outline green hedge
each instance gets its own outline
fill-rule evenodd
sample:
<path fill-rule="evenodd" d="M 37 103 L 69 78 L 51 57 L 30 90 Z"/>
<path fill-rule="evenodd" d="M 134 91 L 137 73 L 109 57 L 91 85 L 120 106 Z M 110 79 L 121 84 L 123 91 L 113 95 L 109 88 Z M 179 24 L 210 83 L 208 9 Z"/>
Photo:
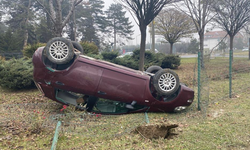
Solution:
<path fill-rule="evenodd" d="M 181 60 L 179 56 L 177 55 L 167 55 L 163 58 L 161 66 L 163 68 L 177 69 L 180 65 L 180 60 Z"/>
<path fill-rule="evenodd" d="M 22 89 L 31 88 L 35 87 L 33 80 L 33 66 L 31 60 L 32 59 L 28 59 L 22 58 L 20 59 L 13 59 L 6 61 L 2 62 L 0 66 L 0 78 L 1 78 L 0 82 L 0 86 L 4 88 L 13 89 Z"/>
<path fill-rule="evenodd" d="M 46 43 L 36 43 L 32 45 L 30 45 L 30 44 L 23 48 L 25 49 L 22 50 L 23 56 L 29 57 L 27 58 L 32 58 L 33 55 L 36 50 L 40 47 L 46 46 Z"/>
<path fill-rule="evenodd" d="M 114 62 L 114 59 L 119 55 L 118 51 L 112 51 L 110 52 L 102 52 L 101 54 L 104 60 L 112 62 Z"/>
<path fill-rule="evenodd" d="M 96 43 L 84 41 L 81 41 L 80 44 L 83 48 L 84 52 L 84 54 L 98 54 L 98 47 L 94 44 Z"/>
<path fill-rule="evenodd" d="M 130 56 L 125 56 L 122 58 L 116 58 L 114 61 L 114 63 L 127 67 L 137 70 L 138 70 L 139 66 L 139 65 L 138 61 L 136 61 Z"/>
<path fill-rule="evenodd" d="M 180 57 L 177 55 L 166 55 L 162 53 L 153 53 L 150 51 L 145 51 L 144 70 L 145 70 L 149 67 L 155 65 L 160 66 L 163 68 L 177 69 L 180 64 Z M 140 49 L 139 51 L 138 49 L 133 51 L 133 55 L 131 56 L 126 56 L 121 58 L 117 58 L 117 52 L 106 52 L 102 53 L 104 60 L 105 60 L 121 65 L 134 69 L 138 70 L 139 68 L 139 63 L 140 53 Z"/>

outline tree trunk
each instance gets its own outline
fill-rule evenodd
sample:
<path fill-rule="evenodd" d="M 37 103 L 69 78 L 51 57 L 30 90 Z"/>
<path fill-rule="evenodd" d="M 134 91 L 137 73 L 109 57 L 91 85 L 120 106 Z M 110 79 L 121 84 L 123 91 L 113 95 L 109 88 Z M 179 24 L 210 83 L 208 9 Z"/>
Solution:
<path fill-rule="evenodd" d="M 76 21 L 75 16 L 75 12 L 74 10 L 71 18 L 71 22 L 69 24 L 70 31 L 69 36 L 71 40 L 72 41 L 76 41 Z"/>
<path fill-rule="evenodd" d="M 29 38 L 28 33 L 28 29 L 25 29 L 24 38 L 23 44 L 23 48 L 27 46 L 28 42 L 28 36 Z"/>
<path fill-rule="evenodd" d="M 116 50 L 116 31 L 115 18 L 114 20 L 114 46 L 113 50 Z"/>
<path fill-rule="evenodd" d="M 152 26 L 152 46 L 151 50 L 154 54 L 155 50 L 155 29 L 154 24 L 155 24 L 154 20 L 151 22 Z"/>
<path fill-rule="evenodd" d="M 75 14 L 75 10 L 74 8 L 73 15 L 73 25 L 74 23 L 73 28 L 73 41 L 76 41 L 76 36 L 77 32 L 76 34 L 77 30 L 76 27 L 77 29 L 76 20 Z"/>
<path fill-rule="evenodd" d="M 28 27 L 29 15 L 31 4 L 31 0 L 29 0 L 28 7 L 27 5 L 26 12 L 27 10 L 26 15 L 27 15 L 25 19 L 25 29 L 24 33 L 25 32 L 24 36 L 23 49 L 26 45 L 27 47 L 28 41 L 28 36 L 29 38 L 28 31 Z"/>
<path fill-rule="evenodd" d="M 66 17 L 63 22 L 62 13 L 62 0 L 58 0 L 54 1 L 52 0 L 48 0 L 49 6 L 49 11 L 46 9 L 44 5 L 37 0 L 37 1 L 46 11 L 50 18 L 53 23 L 54 36 L 61 37 L 62 35 L 62 31 L 64 27 L 65 27 L 74 11 L 75 7 L 83 1 L 84 0 L 73 0 L 71 1 L 72 5 Z M 54 6 L 55 3 L 56 9 Z"/>
<path fill-rule="evenodd" d="M 248 50 L 249 56 L 249 61 L 250 59 L 250 37 L 249 40 L 249 44 L 248 42 L 249 46 Z"/>
<path fill-rule="evenodd" d="M 173 44 L 175 43 L 170 43 L 170 54 L 173 54 Z"/>
<path fill-rule="evenodd" d="M 55 25 L 54 28 L 54 33 L 55 37 L 62 37 L 62 30 L 61 25 Z"/>
<path fill-rule="evenodd" d="M 51 33 L 53 33 L 53 34 L 50 35 L 51 36 L 48 36 L 44 37 L 45 42 L 44 40 L 45 43 L 49 41 L 52 37 L 54 37 L 53 26 L 52 20 L 48 13 L 49 12 L 46 12 L 46 16 L 47 24 L 46 22 L 47 27 Z"/>
<path fill-rule="evenodd" d="M 142 24 L 141 24 L 140 28 L 141 34 L 141 38 L 140 51 L 140 55 L 139 66 L 139 70 L 142 71 L 144 70 L 144 62 L 145 52 L 146 38 L 146 30 L 147 26 Z"/>
<path fill-rule="evenodd" d="M 232 62 L 233 60 L 233 44 L 234 36 L 230 35 L 230 52 L 232 55 Z"/>

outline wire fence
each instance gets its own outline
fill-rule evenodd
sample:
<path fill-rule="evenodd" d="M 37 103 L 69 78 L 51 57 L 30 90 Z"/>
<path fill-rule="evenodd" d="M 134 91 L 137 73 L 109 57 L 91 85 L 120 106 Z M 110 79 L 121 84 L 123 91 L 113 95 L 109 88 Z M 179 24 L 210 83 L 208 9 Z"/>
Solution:
<path fill-rule="evenodd" d="M 249 83 L 250 81 L 249 74 L 250 76 L 250 62 L 248 56 L 248 52 L 235 51 L 233 55 L 227 54 L 216 54 L 212 57 L 204 57 L 203 64 L 204 62 L 204 67 L 199 68 L 199 64 L 201 61 L 198 61 L 197 68 L 197 76 L 198 74 L 197 81 L 197 88 L 198 88 L 197 92 L 197 96 L 198 100 L 197 109 L 200 110 L 206 116 L 209 106 L 209 105 L 228 98 L 233 98 L 237 97 L 241 93 L 246 92 L 250 87 Z M 199 60 L 199 56 L 198 59 Z"/>
<path fill-rule="evenodd" d="M 54 133 L 56 126 L 59 121 L 61 122 L 61 127 L 58 134 L 59 134 L 57 149 L 83 149 L 85 144 L 87 144 L 89 139 L 93 140 L 100 139 L 110 139 L 130 134 L 136 127 L 150 123 L 163 123 L 170 122 L 182 124 L 193 118 L 206 119 L 209 111 L 209 106 L 212 104 L 218 103 L 229 97 L 230 93 L 230 78 L 229 73 L 230 69 L 229 57 L 226 55 L 218 55 L 215 57 L 204 58 L 204 66 L 202 69 L 198 56 L 195 62 L 183 64 L 177 72 L 182 81 L 195 91 L 195 98 L 193 104 L 188 109 L 181 113 L 166 114 L 158 113 L 148 113 L 146 116 L 144 113 L 121 115 L 106 115 L 96 114 L 79 111 L 75 111 L 75 108 L 70 106 L 66 109 L 62 110 L 62 105 L 54 102 L 42 103 L 4 104 L 0 105 L 0 128 L 12 135 L 24 133 L 31 134 L 43 132 Z M 232 62 L 231 91 L 232 98 L 238 97 L 240 93 L 248 92 L 250 88 L 250 75 L 250 61 L 248 60 L 247 53 L 237 52 Z M 82 145 L 76 145 L 72 142 L 64 143 L 62 139 L 70 139 L 73 141 L 79 139 L 84 140 Z M 7 134 L 0 138 L 0 140 L 9 140 L 10 136 Z M 52 141 L 46 147 L 47 150 L 52 145 Z M 235 113 L 232 110 L 226 114 Z M 53 138 L 54 134 L 48 134 Z M 240 123 L 238 127 L 242 127 Z"/>
<path fill-rule="evenodd" d="M 198 54 L 195 62 L 191 62 L 185 63 L 180 66 L 179 70 L 177 70 L 181 80 L 195 91 L 195 98 L 193 104 L 185 111 L 179 116 L 187 116 L 185 117 L 177 117 L 182 119 L 177 121 L 185 120 L 189 116 L 193 116 L 198 117 L 201 119 L 206 119 L 207 115 L 209 112 L 209 106 L 225 99 L 237 97 L 240 93 L 243 93 L 250 89 L 250 85 L 245 83 L 250 83 L 250 62 L 248 56 L 248 52 L 236 51 L 235 50 L 232 61 L 229 57 L 229 53 L 215 53 L 210 56 L 203 56 L 203 61 L 202 63 Z M 176 116 L 172 119 L 176 120 Z M 192 57 L 190 60 L 194 60 Z M 229 70 L 231 66 L 231 71 Z"/>

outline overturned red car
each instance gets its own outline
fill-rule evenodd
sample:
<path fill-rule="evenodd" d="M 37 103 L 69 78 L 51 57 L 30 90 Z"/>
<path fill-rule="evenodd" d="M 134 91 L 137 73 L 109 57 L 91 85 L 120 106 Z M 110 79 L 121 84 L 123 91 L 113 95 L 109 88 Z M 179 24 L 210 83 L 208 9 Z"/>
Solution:
<path fill-rule="evenodd" d="M 183 110 L 193 102 L 194 96 L 194 91 L 183 84 L 180 83 L 178 75 L 173 71 L 169 69 L 163 69 L 158 66 L 151 66 L 144 72 L 132 69 L 105 61 L 96 59 L 83 55 L 83 50 L 80 44 L 68 40 L 60 37 L 57 37 L 50 40 L 45 47 L 38 48 L 33 55 L 32 62 L 33 60 L 34 70 L 33 74 L 35 83 L 38 88 L 46 97 L 63 104 L 70 105 L 74 105 L 79 109 L 91 112 L 113 114 L 119 114 L 141 112 L 149 111 L 152 112 L 174 112 Z"/>

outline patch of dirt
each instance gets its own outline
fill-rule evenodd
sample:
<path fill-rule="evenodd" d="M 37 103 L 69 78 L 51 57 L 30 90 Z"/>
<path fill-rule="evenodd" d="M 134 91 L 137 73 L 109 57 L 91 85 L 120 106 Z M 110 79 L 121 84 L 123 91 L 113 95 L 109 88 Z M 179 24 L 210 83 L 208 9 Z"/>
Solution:
<path fill-rule="evenodd" d="M 222 115 L 224 111 L 223 109 L 219 109 L 219 110 L 213 112 L 212 115 L 213 118 L 216 118 Z"/>
<path fill-rule="evenodd" d="M 166 138 L 164 139 L 169 138 L 170 138 L 174 135 L 178 135 L 177 134 L 173 132 L 176 131 L 173 129 L 178 127 L 178 125 L 176 124 L 149 124 L 145 125 L 139 126 L 134 130 L 134 132 L 139 134 L 145 138 L 151 139 Z"/>

